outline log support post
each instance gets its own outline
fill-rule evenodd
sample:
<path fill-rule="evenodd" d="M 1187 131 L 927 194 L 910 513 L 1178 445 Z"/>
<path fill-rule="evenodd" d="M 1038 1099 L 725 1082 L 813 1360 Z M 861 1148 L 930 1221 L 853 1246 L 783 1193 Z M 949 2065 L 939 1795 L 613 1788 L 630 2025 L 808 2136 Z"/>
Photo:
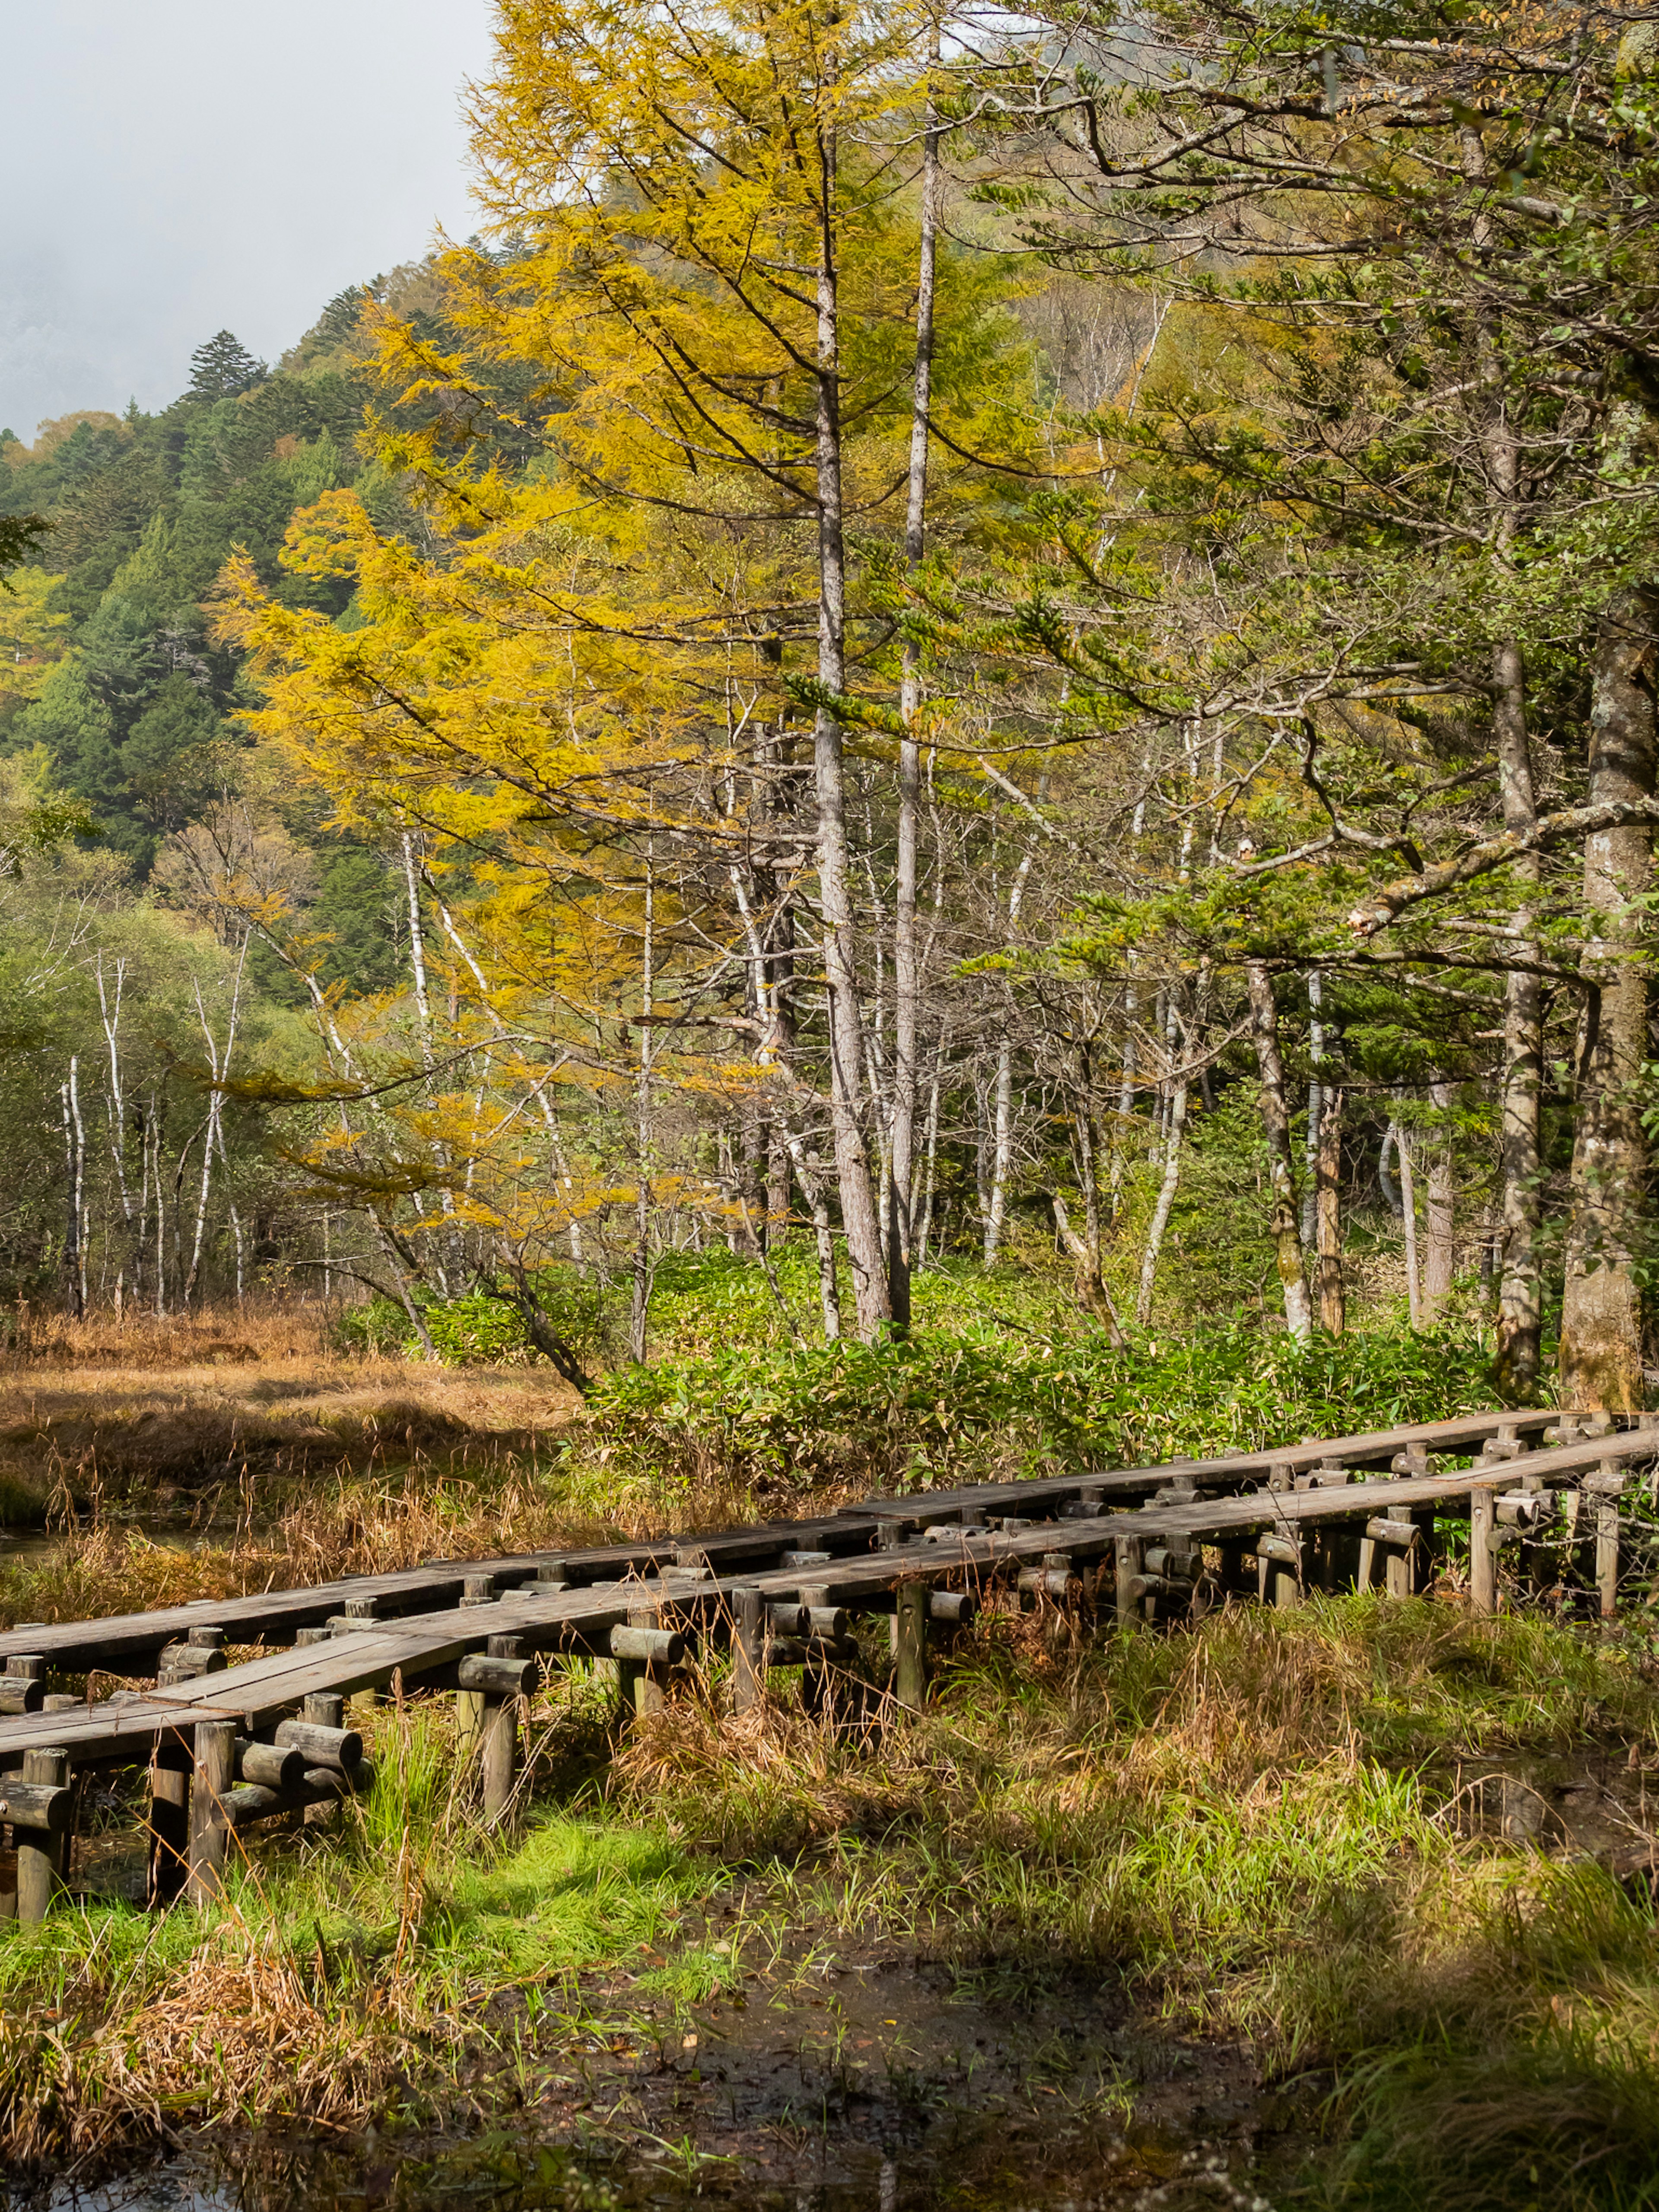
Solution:
<path fill-rule="evenodd" d="M 187 1892 L 191 1903 L 200 1907 L 222 1896 L 228 1828 L 223 1812 L 224 1802 L 233 1785 L 235 1723 L 217 1720 L 198 1722 L 194 1729 L 193 1768 L 191 1778 L 189 1852 Z"/>
<path fill-rule="evenodd" d="M 1497 1563 L 1493 1545 L 1496 1526 L 1494 1492 L 1488 1486 L 1473 1488 L 1470 1494 L 1470 1609 L 1477 1613 L 1492 1614 L 1497 1612 Z"/>
<path fill-rule="evenodd" d="M 1255 1540 L 1258 1567 L 1258 1595 L 1261 1601 L 1281 1609 L 1294 1607 L 1301 1601 L 1303 1592 L 1303 1553 L 1299 1535 L 1265 1533 Z"/>
<path fill-rule="evenodd" d="M 927 1635 L 931 1593 L 925 1583 L 902 1583 L 896 1589 L 895 1621 L 896 1662 L 895 1692 L 900 1706 L 919 1711 L 926 1705 L 927 1687 Z"/>
<path fill-rule="evenodd" d="M 189 1861 L 189 1790 L 192 1762 L 190 1749 L 175 1735 L 158 1740 L 150 1771 L 149 1832 L 147 1865 L 146 1902 L 153 1910 L 173 1902 L 185 1888 Z"/>
<path fill-rule="evenodd" d="M 1626 1482 L 1626 1470 L 1620 1462 L 1605 1458 L 1585 1486 L 1595 1500 L 1595 1571 L 1600 1617 L 1604 1625 L 1616 1619 L 1620 1570 L 1621 1539 L 1620 1503 Z"/>
<path fill-rule="evenodd" d="M 627 1625 L 612 1630 L 610 1648 L 617 1669 L 623 1717 L 647 1716 L 660 1711 L 665 1705 L 667 1672 L 684 1660 L 686 1646 L 684 1634 L 660 1626 L 660 1607 L 649 1605 L 630 1611 Z"/>
<path fill-rule="evenodd" d="M 1121 1534 L 1115 1540 L 1115 1553 L 1116 1618 L 1119 1626 L 1126 1626 L 1143 1617 L 1142 1607 L 1134 1595 L 1134 1587 L 1143 1574 L 1145 1546 L 1143 1540 Z"/>
<path fill-rule="evenodd" d="M 762 1591 L 744 1585 L 733 1590 L 732 1650 L 733 1709 L 739 1714 L 754 1711 L 764 1701 L 766 1618 Z"/>
<path fill-rule="evenodd" d="M 37 1827 L 14 1821 L 17 1869 L 17 1917 L 21 1923 L 43 1923 L 53 1901 L 63 1891 L 67 1875 L 70 1838 L 67 1826 Z M 68 1750 L 54 1747 L 32 1749 L 24 1754 L 22 1773 L 23 1783 L 40 1788 L 64 1790 L 69 1784 L 70 1759 Z"/>
<path fill-rule="evenodd" d="M 519 1694 L 506 1692 L 483 1694 L 481 1729 L 481 1774 L 483 1816 L 488 1826 L 499 1826 L 507 1817 L 514 1793 L 519 1760 Z M 489 1636 L 485 1650 L 488 1658 L 511 1663 L 523 1660 L 520 1638 L 504 1634 Z"/>

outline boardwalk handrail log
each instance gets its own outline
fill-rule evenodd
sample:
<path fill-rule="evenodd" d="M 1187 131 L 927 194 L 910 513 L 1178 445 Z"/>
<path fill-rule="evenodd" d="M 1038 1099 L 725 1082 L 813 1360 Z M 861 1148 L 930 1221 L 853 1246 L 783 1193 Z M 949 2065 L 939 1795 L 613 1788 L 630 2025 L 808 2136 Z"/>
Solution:
<path fill-rule="evenodd" d="M 361 1736 L 343 1725 L 347 1697 L 387 1688 L 457 1695 L 464 1748 L 480 1760 L 485 1819 L 501 1820 L 514 1793 L 520 1716 L 545 1656 L 610 1662 L 626 1705 L 637 1713 L 661 1705 L 666 1677 L 694 1642 L 731 1647 L 733 1703 L 753 1705 L 774 1666 L 801 1667 L 804 1699 L 819 1710 L 860 1658 L 854 1620 L 890 1614 L 894 1696 L 901 1706 L 925 1701 L 929 1639 L 963 1625 L 985 1589 L 1010 1583 L 1027 1607 L 1091 1605 L 1125 1625 L 1185 1620 L 1226 1596 L 1294 1605 L 1307 1590 L 1371 1589 L 1398 1597 L 1425 1589 L 1436 1571 L 1443 1521 L 1468 1516 L 1470 1606 L 1496 1610 L 1499 1556 L 1508 1547 L 1528 1575 L 1547 1545 L 1591 1556 L 1597 1609 L 1614 1614 L 1626 1528 L 1620 1501 L 1631 1474 L 1659 1460 L 1659 1419 L 1618 1429 L 1537 1409 L 1471 1416 L 1253 1453 L 866 1500 L 829 1516 L 609 1547 L 461 1562 L 97 1620 L 16 1629 L 0 1636 L 0 1811 L 18 1844 L 17 1917 L 38 1918 L 68 1877 L 72 1775 L 90 1769 L 150 1769 L 150 1901 L 217 1894 L 230 1832 L 367 1786 Z M 154 1675 L 155 1687 L 95 1699 L 50 1694 L 47 1681 L 100 1668 Z M 228 1665 L 224 1645 L 257 1648 L 260 1656 Z M 1455 1469 L 1434 1462 L 1480 1451 L 1474 1465 Z"/>

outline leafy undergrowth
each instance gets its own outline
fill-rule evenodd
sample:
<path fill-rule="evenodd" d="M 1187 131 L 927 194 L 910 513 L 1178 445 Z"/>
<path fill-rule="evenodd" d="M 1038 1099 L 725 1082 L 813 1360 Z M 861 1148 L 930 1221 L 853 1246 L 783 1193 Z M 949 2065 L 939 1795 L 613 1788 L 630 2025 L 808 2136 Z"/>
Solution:
<path fill-rule="evenodd" d="M 1121 1351 L 1094 1329 L 1009 1328 L 994 1312 L 966 1308 L 903 1342 L 753 1345 L 734 1333 L 696 1352 L 615 1371 L 592 1395 L 586 1428 L 570 1444 L 571 1462 L 604 1461 L 617 1480 L 669 1490 L 678 1484 L 805 1492 L 825 1485 L 935 1486 L 1069 1467 L 1146 1464 L 1182 1454 L 1203 1456 L 1448 1417 L 1493 1404 L 1486 1357 L 1474 1331 L 1375 1331 L 1300 1345 L 1249 1320 L 1218 1323 L 1176 1340 L 1148 1340 Z"/>
<path fill-rule="evenodd" d="M 264 1842 L 220 1912 L 151 1921 L 124 1905 L 91 1905 L 0 1942 L 0 2145 L 15 2159 L 91 2155 L 185 2126 L 298 2114 L 343 2125 L 498 2110 L 526 2063 L 581 2050 L 592 2066 L 629 2033 L 614 1988 L 649 1984 L 658 2002 L 693 2002 L 776 1958 L 802 1929 L 816 1943 L 894 1939 L 920 1954 L 1038 1975 L 1079 1965 L 1114 1979 L 1170 2028 L 1248 2036 L 1271 2071 L 1333 2079 L 1330 2187 L 1336 2201 L 1380 2205 L 1629 2207 L 1659 2203 L 1659 1959 L 1652 1903 L 1592 1863 L 1464 1832 L 1446 1776 L 1457 1760 L 1598 1746 L 1626 1765 L 1659 1766 L 1659 1698 L 1632 1656 L 1539 1620 L 1471 1621 L 1448 1604 L 1357 1599 L 1219 1614 L 1190 1634 L 1054 1641 L 1054 1622 L 994 1613 L 942 1668 L 930 1712 L 841 1734 L 779 1697 L 760 1718 L 721 1719 L 719 1674 L 696 1679 L 610 1764 L 604 1693 L 586 1670 L 560 1672 L 537 1721 L 536 1785 L 515 1841 L 479 1837 L 453 1765 L 448 1703 L 374 1713 L 379 1781 L 337 1837 Z M 744 1900 L 715 1946 L 705 1932 L 714 1899 Z M 602 2003 L 590 1969 L 613 1978 Z"/>
<path fill-rule="evenodd" d="M 872 1758 L 800 1722 L 771 1723 L 739 1759 L 706 1708 L 659 1723 L 629 1748 L 619 1770 L 624 1801 L 661 1814 L 721 1861 L 771 1869 L 795 1901 L 853 1927 L 876 1922 L 921 1947 L 966 1957 L 1025 1953 L 1100 1963 L 1172 2024 L 1249 2036 L 1276 2074 L 1328 2069 L 1334 2079 L 1333 2196 L 1380 2205 L 1621 2207 L 1659 2203 L 1659 1953 L 1651 1894 L 1632 1894 L 1599 1866 L 1462 1833 L 1443 1776 L 1451 1760 L 1602 1743 L 1652 1769 L 1659 1765 L 1659 1699 L 1634 1662 L 1537 1620 L 1474 1623 L 1446 1606 L 1354 1599 L 1283 1613 L 1233 1611 L 1186 1638 L 1112 1637 L 1060 1663 L 1044 1655 L 1030 1625 L 1003 1615 L 954 1666 L 928 1720 L 885 1737 Z"/>
<path fill-rule="evenodd" d="M 1128 1349 L 1115 1349 L 1053 1273 L 956 1261 L 928 1267 L 915 1279 L 912 1334 L 904 1341 L 823 1340 L 814 1260 L 799 1241 L 757 1263 L 721 1250 L 663 1255 L 653 1278 L 648 1363 L 630 1364 L 599 1293 L 560 1280 L 547 1288 L 560 1326 L 600 1372 L 562 1462 L 571 1480 L 599 1470 L 627 1496 L 660 1498 L 691 1489 L 803 1496 L 828 1486 L 938 1484 L 1086 1463 L 1137 1463 L 1179 1453 L 1211 1454 L 1449 1416 L 1492 1403 L 1489 1363 L 1478 1328 L 1455 1318 L 1429 1332 L 1385 1325 L 1301 1346 L 1248 1312 L 1176 1335 L 1138 1334 Z M 520 1318 L 506 1302 L 479 1293 L 428 1308 L 428 1331 L 447 1358 L 518 1361 L 529 1357 Z M 352 1340 L 386 1350 L 413 1348 L 406 1315 L 383 1300 L 350 1316 Z"/>

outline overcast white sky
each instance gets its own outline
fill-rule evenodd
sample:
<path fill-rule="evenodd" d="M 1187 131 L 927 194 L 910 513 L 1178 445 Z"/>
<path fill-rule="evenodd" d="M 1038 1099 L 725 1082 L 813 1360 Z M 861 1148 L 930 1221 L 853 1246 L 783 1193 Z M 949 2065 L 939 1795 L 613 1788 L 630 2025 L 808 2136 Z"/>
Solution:
<path fill-rule="evenodd" d="M 437 224 L 462 237 L 473 228 L 459 112 L 463 81 L 489 66 L 489 0 L 0 0 L 0 43 L 7 92 L 0 143 L 0 422 L 32 441 L 38 421 L 76 409 L 163 406 L 186 386 L 191 349 L 221 328 L 231 328 L 256 354 L 273 361 L 337 291 L 424 251 Z"/>

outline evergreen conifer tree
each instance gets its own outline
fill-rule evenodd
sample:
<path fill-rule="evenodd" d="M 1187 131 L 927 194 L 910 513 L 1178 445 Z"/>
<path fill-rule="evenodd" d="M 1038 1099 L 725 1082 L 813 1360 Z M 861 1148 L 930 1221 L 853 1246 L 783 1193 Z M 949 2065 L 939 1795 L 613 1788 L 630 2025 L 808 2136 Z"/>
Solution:
<path fill-rule="evenodd" d="M 237 396 L 264 380 L 268 374 L 266 365 L 254 357 L 230 330 L 222 330 L 194 351 L 191 356 L 192 376 L 187 396 L 210 401 Z"/>

